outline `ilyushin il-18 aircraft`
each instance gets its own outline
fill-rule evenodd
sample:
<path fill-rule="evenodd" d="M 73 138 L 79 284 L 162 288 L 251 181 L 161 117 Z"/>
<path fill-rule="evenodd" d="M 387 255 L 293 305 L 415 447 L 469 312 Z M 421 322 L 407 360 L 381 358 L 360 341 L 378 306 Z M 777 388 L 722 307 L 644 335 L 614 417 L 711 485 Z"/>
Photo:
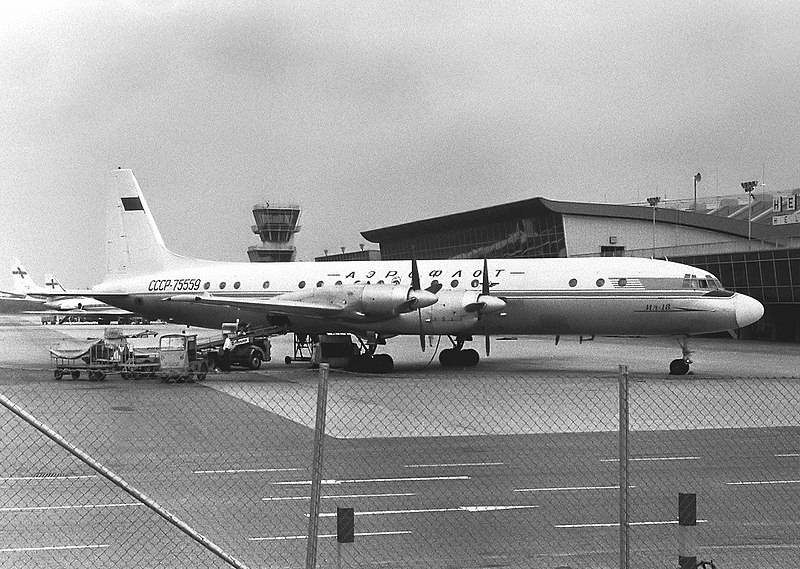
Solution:
<path fill-rule="evenodd" d="M 463 346 L 476 335 L 485 335 L 488 356 L 490 335 L 641 335 L 676 336 L 685 340 L 691 335 L 729 331 L 752 324 L 763 315 L 763 306 L 756 299 L 724 289 L 717 278 L 705 270 L 673 262 L 640 258 L 560 258 L 261 263 L 208 261 L 180 256 L 167 249 L 132 170 L 113 170 L 108 215 L 107 273 L 105 281 L 85 292 L 103 302 L 150 317 L 213 329 L 234 321 L 257 329 L 268 328 L 276 334 L 290 332 L 308 334 L 345 332 L 362 338 L 361 369 L 388 371 L 394 366 L 389 354 L 375 354 L 377 347 L 396 335 L 419 335 L 423 349 L 425 335 L 447 335 L 453 346 L 439 353 L 443 366 L 476 366 L 480 354 Z M 669 364 L 673 374 L 687 374 L 690 363 L 688 345 L 682 342 L 683 355 Z"/>

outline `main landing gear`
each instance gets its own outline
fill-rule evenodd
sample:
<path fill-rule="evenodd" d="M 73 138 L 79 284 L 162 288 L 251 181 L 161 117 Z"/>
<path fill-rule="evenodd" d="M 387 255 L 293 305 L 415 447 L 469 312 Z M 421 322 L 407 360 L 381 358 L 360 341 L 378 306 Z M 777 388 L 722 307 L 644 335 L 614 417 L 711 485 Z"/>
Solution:
<path fill-rule="evenodd" d="M 440 352 L 439 357 L 440 364 L 444 367 L 471 367 L 475 366 L 479 363 L 480 359 L 479 353 L 473 349 L 463 349 L 464 341 L 473 339 L 470 337 L 457 337 L 454 339 L 450 336 L 449 338 L 453 344 L 453 348 L 444 349 Z"/>
<path fill-rule="evenodd" d="M 670 375 L 685 375 L 689 373 L 690 365 L 692 362 L 691 358 L 692 350 L 690 350 L 688 343 L 688 335 L 678 340 L 678 341 L 682 351 L 682 357 L 674 360 L 670 363 L 669 370 Z"/>
<path fill-rule="evenodd" d="M 392 372 L 394 365 L 393 358 L 387 354 L 375 354 L 376 349 L 378 344 L 385 344 L 385 340 L 376 336 L 370 338 L 368 343 L 365 344 L 361 338 L 357 337 L 362 346 L 360 352 L 352 356 L 347 365 L 347 370 L 365 373 L 376 373 L 380 374 Z"/>

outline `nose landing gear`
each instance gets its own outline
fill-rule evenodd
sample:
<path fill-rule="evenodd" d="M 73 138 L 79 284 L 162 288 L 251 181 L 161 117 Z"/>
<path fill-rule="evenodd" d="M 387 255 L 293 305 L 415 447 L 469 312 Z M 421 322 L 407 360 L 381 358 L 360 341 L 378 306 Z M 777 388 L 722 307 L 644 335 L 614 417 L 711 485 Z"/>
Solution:
<path fill-rule="evenodd" d="M 682 357 L 671 361 L 669 368 L 670 375 L 685 375 L 689 373 L 690 365 L 692 362 L 691 357 L 692 351 L 689 347 L 688 336 L 685 336 L 678 341 L 682 351 Z"/>

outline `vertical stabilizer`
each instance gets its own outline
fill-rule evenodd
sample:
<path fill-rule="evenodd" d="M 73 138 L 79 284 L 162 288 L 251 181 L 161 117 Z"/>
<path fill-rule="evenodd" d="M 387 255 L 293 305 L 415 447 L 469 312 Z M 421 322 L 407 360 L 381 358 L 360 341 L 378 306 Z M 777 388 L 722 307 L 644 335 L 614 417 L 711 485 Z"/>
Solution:
<path fill-rule="evenodd" d="M 112 172 L 112 182 L 108 196 L 109 202 L 107 206 L 107 238 L 106 251 L 108 279 L 120 278 L 145 273 L 157 272 L 168 267 L 174 257 L 167 249 L 146 202 L 136 179 L 130 169 L 119 169 Z"/>
<path fill-rule="evenodd" d="M 41 292 L 43 291 L 42 287 L 38 286 L 33 280 L 25 268 L 21 263 L 19 258 L 15 257 L 11 259 L 11 271 L 14 288 L 14 292 L 22 294 L 27 294 Z"/>
<path fill-rule="evenodd" d="M 49 292 L 65 291 L 66 290 L 57 278 L 52 274 L 45 274 L 45 281 L 44 285 L 46 290 Z"/>

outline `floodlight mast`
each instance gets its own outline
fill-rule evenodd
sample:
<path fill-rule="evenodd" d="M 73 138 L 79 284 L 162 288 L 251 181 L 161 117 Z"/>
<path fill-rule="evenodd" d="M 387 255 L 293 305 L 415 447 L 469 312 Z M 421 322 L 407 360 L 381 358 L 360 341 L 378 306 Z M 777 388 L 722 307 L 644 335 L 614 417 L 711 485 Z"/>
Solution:
<path fill-rule="evenodd" d="M 653 258 L 655 256 L 656 238 L 656 207 L 661 200 L 660 196 L 648 197 L 647 201 L 653 209 L 653 224 L 652 239 L 653 243 L 652 248 L 653 249 L 652 254 Z"/>
<path fill-rule="evenodd" d="M 750 181 L 746 182 L 742 182 L 741 185 L 744 190 L 748 195 L 748 241 L 751 240 L 751 215 L 752 193 L 756 186 L 758 186 L 758 181 Z"/>

